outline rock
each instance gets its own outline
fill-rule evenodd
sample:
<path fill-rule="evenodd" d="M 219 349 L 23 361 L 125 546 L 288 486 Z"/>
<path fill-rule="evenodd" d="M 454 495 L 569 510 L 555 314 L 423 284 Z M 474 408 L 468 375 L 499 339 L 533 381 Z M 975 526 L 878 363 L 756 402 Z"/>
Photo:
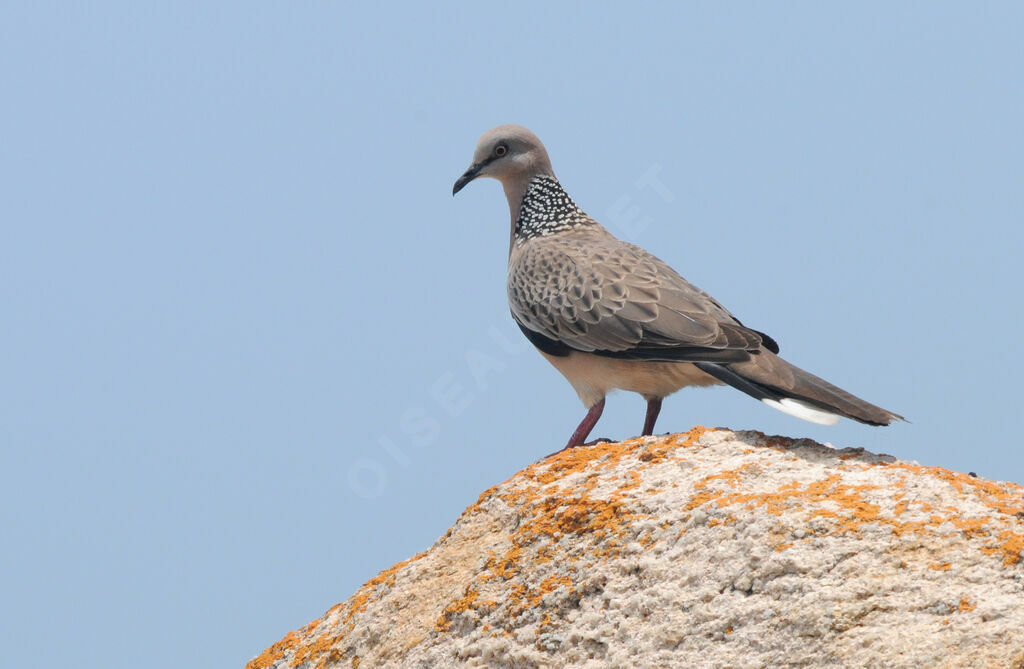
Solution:
<path fill-rule="evenodd" d="M 856 450 L 833 450 L 815 442 L 696 427 L 687 434 L 643 438 L 574 449 L 550 456 L 485 492 L 430 549 L 377 575 L 344 603 L 265 650 L 247 668 L 472 667 L 532 668 L 825 666 L 830 667 L 1024 667 L 1024 488 Z"/>

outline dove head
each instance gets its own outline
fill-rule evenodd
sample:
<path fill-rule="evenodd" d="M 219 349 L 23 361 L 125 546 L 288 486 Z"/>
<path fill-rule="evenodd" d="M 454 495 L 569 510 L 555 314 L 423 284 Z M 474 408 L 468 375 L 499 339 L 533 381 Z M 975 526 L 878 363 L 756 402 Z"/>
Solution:
<path fill-rule="evenodd" d="M 538 138 L 527 128 L 517 125 L 502 125 L 487 131 L 480 139 L 475 150 L 472 163 L 466 171 L 454 184 L 453 195 L 476 178 L 483 177 L 495 178 L 502 183 L 511 208 L 515 213 L 530 180 L 539 175 L 554 176 L 546 150 Z"/>

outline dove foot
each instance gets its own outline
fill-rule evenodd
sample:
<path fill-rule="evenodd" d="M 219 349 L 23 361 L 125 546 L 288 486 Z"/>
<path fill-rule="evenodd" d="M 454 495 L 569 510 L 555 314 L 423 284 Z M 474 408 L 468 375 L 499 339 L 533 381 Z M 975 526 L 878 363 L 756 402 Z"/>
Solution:
<path fill-rule="evenodd" d="M 613 440 L 608 438 L 599 438 L 581 444 L 569 445 L 566 446 L 545 456 L 541 459 L 545 459 L 571 449 L 581 446 L 594 446 L 603 443 L 613 443 Z"/>

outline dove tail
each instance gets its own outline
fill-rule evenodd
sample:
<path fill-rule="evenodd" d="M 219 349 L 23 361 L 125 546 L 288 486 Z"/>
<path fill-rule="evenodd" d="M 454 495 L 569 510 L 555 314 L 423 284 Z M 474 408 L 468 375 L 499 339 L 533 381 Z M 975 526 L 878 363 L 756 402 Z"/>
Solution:
<path fill-rule="evenodd" d="M 788 362 L 768 351 L 763 350 L 748 362 L 725 364 L 699 362 L 695 365 L 706 373 L 778 410 L 810 422 L 826 425 L 836 424 L 841 416 L 869 425 L 884 426 L 896 420 L 906 420 L 899 415 L 867 402 Z"/>

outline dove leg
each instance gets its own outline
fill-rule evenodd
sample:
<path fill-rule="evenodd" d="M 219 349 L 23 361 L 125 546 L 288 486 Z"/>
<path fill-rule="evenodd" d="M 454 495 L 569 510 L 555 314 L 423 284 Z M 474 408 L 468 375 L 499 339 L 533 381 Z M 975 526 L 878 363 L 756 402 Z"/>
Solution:
<path fill-rule="evenodd" d="M 648 436 L 653 434 L 653 430 L 661 409 L 662 403 L 662 398 L 649 398 L 647 401 L 647 407 L 643 431 L 641 436 Z"/>
<path fill-rule="evenodd" d="M 605 404 L 605 399 L 603 398 L 591 407 L 588 412 L 574 432 L 565 448 L 569 448 L 582 445 L 591 431 L 598 421 L 602 414 Z"/>

